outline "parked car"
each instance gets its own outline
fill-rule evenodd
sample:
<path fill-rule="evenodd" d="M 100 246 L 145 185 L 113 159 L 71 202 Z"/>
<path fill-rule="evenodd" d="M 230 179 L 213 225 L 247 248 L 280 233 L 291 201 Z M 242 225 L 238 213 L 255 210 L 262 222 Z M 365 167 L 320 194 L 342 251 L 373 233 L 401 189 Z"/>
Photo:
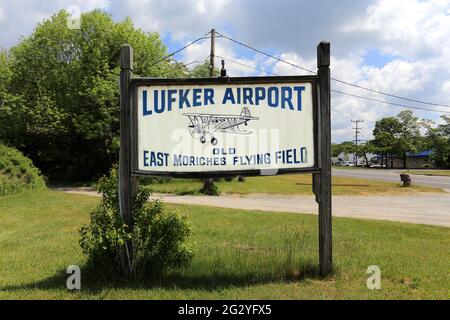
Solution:
<path fill-rule="evenodd" d="M 372 164 L 368 167 L 373 168 L 385 168 L 386 166 L 385 164 L 381 165 L 382 164 Z"/>

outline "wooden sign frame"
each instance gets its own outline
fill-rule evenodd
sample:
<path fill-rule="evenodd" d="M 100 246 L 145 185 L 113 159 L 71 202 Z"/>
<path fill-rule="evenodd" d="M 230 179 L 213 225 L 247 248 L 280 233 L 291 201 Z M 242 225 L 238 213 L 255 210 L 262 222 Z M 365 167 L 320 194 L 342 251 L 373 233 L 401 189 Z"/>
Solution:
<path fill-rule="evenodd" d="M 133 62 L 133 51 L 131 46 L 125 45 L 121 49 L 120 100 L 120 149 L 119 172 L 119 190 L 120 208 L 124 223 L 131 227 L 133 226 L 133 219 L 131 207 L 137 188 L 137 177 L 144 175 L 168 175 L 176 177 L 192 177 L 199 178 L 235 175 L 261 175 L 261 170 L 248 171 L 208 172 L 203 173 L 157 172 L 139 171 L 137 165 L 137 93 L 138 85 L 191 84 L 232 84 L 306 82 L 313 83 L 313 99 L 314 143 L 315 162 L 313 167 L 297 169 L 279 169 L 277 174 L 302 172 L 313 174 L 313 189 L 319 208 L 319 268 L 322 275 L 328 274 L 333 270 L 332 259 L 332 223 L 331 148 L 331 121 L 330 66 L 330 44 L 322 41 L 317 47 L 317 75 L 305 76 L 228 78 L 176 79 L 144 78 L 132 78 Z M 131 242 L 129 240 L 124 247 L 123 262 L 124 267 L 131 272 L 133 255 Z"/>

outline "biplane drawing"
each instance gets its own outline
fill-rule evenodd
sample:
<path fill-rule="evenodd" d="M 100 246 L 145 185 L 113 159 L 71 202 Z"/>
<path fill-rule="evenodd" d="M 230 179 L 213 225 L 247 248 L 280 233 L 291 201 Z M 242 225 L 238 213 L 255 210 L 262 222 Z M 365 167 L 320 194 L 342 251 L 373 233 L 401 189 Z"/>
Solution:
<path fill-rule="evenodd" d="M 253 133 L 251 130 L 240 129 L 242 125 L 247 126 L 249 121 L 258 119 L 260 118 L 251 116 L 250 110 L 246 107 L 244 107 L 239 115 L 226 115 L 216 114 L 194 113 L 184 113 L 183 115 L 188 117 L 190 122 L 188 126 L 192 137 L 200 140 L 201 144 L 206 142 L 206 136 L 209 135 L 211 140 L 210 139 L 212 145 L 217 145 L 217 138 L 213 135 L 218 132 L 225 133 L 239 134 L 244 135 Z"/>

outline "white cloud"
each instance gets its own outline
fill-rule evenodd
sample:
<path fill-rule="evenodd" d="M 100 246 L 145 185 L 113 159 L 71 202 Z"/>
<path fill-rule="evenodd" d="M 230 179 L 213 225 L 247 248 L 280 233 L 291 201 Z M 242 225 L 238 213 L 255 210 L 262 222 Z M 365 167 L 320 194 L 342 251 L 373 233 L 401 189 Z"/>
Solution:
<path fill-rule="evenodd" d="M 450 0 L 444 0 L 417 1 L 418 0 L 382 0 L 368 7 L 366 16 L 357 18 L 342 30 L 352 33 L 364 33 L 372 35 L 374 39 L 383 51 L 392 54 L 413 57 L 428 56 L 432 56 L 440 53 L 443 48 L 448 46 L 450 42 L 450 16 L 447 12 L 450 6 Z"/>
<path fill-rule="evenodd" d="M 91 11 L 96 9 L 107 10 L 110 8 L 110 2 L 107 0 L 72 0 L 70 1 L 60 0 L 61 7 L 68 5 L 74 5 L 79 6 L 82 12 L 86 12 Z"/>
<path fill-rule="evenodd" d="M 232 0 L 217 0 L 213 1 L 201 0 L 173 0 L 169 1 L 165 0 L 161 1 L 151 0 L 129 0 L 119 6 L 121 11 L 126 15 L 130 15 L 137 26 L 147 31 L 156 31 L 164 34 L 169 32 L 174 39 L 182 40 L 188 37 L 200 36 L 221 22 L 221 14 L 231 4 Z"/>
<path fill-rule="evenodd" d="M 2 7 L 1 5 L 0 8 L 0 24 L 5 23 L 7 20 L 6 16 Z"/>
<path fill-rule="evenodd" d="M 10 1 L 0 0 L 0 23 L 2 23 L 2 28 L 0 28 L 0 47 L 10 47 L 19 41 L 21 37 L 29 35 L 33 30 L 37 23 L 49 18 L 60 10 L 69 8 L 71 6 L 78 6 L 81 12 L 85 12 L 97 9 L 108 10 L 112 4 L 107 0 L 63 0 L 53 1 L 31 0 L 20 0 Z M 4 19 L 1 18 L 2 14 L 2 7 Z"/>

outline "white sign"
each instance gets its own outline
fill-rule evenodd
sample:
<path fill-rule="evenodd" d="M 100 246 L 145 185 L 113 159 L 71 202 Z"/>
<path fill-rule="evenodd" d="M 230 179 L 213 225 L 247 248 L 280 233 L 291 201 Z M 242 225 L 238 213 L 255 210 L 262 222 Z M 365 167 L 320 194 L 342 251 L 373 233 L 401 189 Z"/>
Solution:
<path fill-rule="evenodd" d="M 139 172 L 184 173 L 244 171 L 260 170 L 262 174 L 274 174 L 281 170 L 313 168 L 315 164 L 314 143 L 314 112 L 313 81 L 302 82 L 238 84 L 221 83 L 203 84 L 138 85 L 136 90 L 137 98 L 136 118 L 137 126 L 137 168 Z"/>

